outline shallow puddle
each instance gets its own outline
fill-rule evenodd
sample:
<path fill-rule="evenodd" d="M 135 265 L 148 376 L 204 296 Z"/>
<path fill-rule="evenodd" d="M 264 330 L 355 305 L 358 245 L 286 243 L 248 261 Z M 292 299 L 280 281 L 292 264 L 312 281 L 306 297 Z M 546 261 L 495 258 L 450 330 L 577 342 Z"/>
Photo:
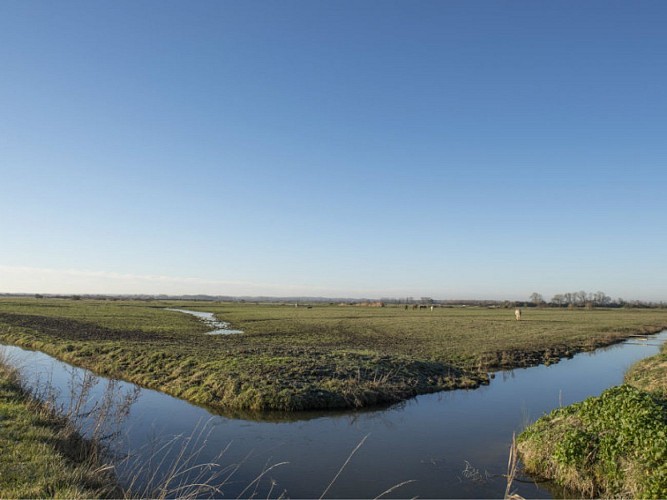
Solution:
<path fill-rule="evenodd" d="M 209 335 L 243 334 L 243 331 L 231 329 L 229 327 L 229 323 L 222 321 L 216 319 L 214 313 L 172 308 L 166 308 L 166 310 L 189 314 L 197 317 L 214 330 L 212 330 L 204 334 Z"/>

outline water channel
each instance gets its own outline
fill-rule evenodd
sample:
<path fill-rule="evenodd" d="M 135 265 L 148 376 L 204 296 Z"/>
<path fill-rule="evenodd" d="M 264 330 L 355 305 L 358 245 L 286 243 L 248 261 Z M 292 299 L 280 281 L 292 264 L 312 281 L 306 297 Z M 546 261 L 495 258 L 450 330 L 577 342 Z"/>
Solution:
<path fill-rule="evenodd" d="M 231 324 L 217 319 L 214 313 L 189 310 L 184 309 L 166 308 L 166 310 L 171 311 L 179 312 L 197 317 L 200 320 L 213 329 L 205 334 L 210 335 L 240 334 L 244 331 L 229 328 Z"/>
<path fill-rule="evenodd" d="M 234 466 L 214 481 L 227 498 L 255 496 L 266 497 L 319 498 L 358 444 L 364 441 L 326 493 L 326 497 L 349 498 L 372 498 L 405 481 L 412 481 L 389 493 L 386 497 L 459 498 L 503 497 L 506 484 L 504 477 L 512 434 L 556 407 L 579 401 L 622 382 L 624 373 L 635 361 L 659 353 L 659 345 L 667 339 L 667 330 L 642 341 L 635 339 L 590 353 L 582 353 L 553 365 L 498 372 L 490 385 L 473 390 L 460 390 L 420 396 L 392 407 L 362 411 L 281 414 L 221 415 L 152 390 L 141 389 L 123 421 L 120 436 L 114 443 L 113 450 L 130 458 L 117 468 L 120 481 L 127 485 L 137 473 L 140 464 L 161 462 L 164 470 L 171 457 L 182 452 L 178 442 L 160 449 L 175 436 L 194 437 L 189 444 L 197 462 L 215 461 L 224 467 Z M 41 353 L 6 345 L 4 349 L 13 364 L 22 367 L 25 376 L 35 385 L 43 385 L 47 380 L 57 391 L 56 399 L 63 405 L 69 404 L 72 380 L 82 377 L 85 371 L 67 365 Z M 549 498 L 553 492 L 548 486 L 532 483 L 515 483 L 515 491 L 528 498 Z M 100 378 L 90 394 L 91 403 L 109 392 L 110 381 Z M 131 383 L 111 383 L 119 398 L 136 390 Z"/>

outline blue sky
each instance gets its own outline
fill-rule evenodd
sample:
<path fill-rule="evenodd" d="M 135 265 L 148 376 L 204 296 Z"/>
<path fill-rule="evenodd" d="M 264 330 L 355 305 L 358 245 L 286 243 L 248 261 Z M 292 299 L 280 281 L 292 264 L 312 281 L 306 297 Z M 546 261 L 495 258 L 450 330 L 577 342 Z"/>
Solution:
<path fill-rule="evenodd" d="M 242 2 L 128 1 L 36 2 L 23 0 L 0 2 L 0 292 L 185 293 L 526 299 L 534 290 L 549 298 L 560 291 L 601 290 L 614 297 L 667 300 L 667 280 L 664 188 L 667 184 L 667 3 L 635 1 Z"/>

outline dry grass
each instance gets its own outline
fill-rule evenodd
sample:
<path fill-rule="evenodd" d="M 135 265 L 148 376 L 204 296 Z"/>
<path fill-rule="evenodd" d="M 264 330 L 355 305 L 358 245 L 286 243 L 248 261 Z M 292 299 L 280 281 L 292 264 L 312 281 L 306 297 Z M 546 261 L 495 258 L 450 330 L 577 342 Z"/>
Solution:
<path fill-rule="evenodd" d="M 0 498 L 158 498 L 218 498 L 223 496 L 223 488 L 242 464 L 223 465 L 224 449 L 212 460 L 202 460 L 201 454 L 213 429 L 206 423 L 196 427 L 189 436 L 175 436 L 145 445 L 151 449 L 120 455 L 116 449 L 121 440 L 124 421 L 137 398 L 139 389 L 124 390 L 114 381 L 106 381 L 101 397 L 95 389 L 101 383 L 97 377 L 88 372 L 71 370 L 67 394 L 62 394 L 51 383 L 49 377 L 29 381 L 24 378 L 20 367 L 0 351 L 0 482 Z M 253 491 L 263 476 L 281 464 L 274 464 L 263 471 L 243 492 Z M 122 473 L 123 481 L 122 487 L 116 480 L 116 472 Z"/>
<path fill-rule="evenodd" d="M 44 497 L 67 498 L 93 498 L 118 497 L 121 491 L 116 485 L 112 466 L 104 460 L 98 443 L 83 439 L 74 426 L 51 406 L 35 398 L 23 388 L 20 373 L 11 367 L 7 359 L 0 359 L 0 455 L 0 498 L 35 498 Z"/>
<path fill-rule="evenodd" d="M 68 301 L 53 299 L 0 299 L 0 340 L 39 350 L 104 375 L 120 378 L 201 404 L 227 410 L 298 410 L 358 407 L 395 402 L 419 394 L 455 388 L 472 388 L 489 381 L 485 370 L 556 362 L 558 358 L 618 341 L 630 333 L 658 330 L 667 325 L 667 310 L 526 310 L 521 322 L 515 321 L 511 310 L 474 308 L 440 308 L 433 311 L 414 311 L 396 307 L 378 308 L 357 308 L 320 305 L 296 308 L 284 305 L 159 302 Z M 246 333 L 232 336 L 205 336 L 206 326 L 190 315 L 166 310 L 170 306 L 211 312 Z"/>
<path fill-rule="evenodd" d="M 625 382 L 647 392 L 653 393 L 667 399 L 667 344 L 664 344 L 659 354 L 643 360 L 637 363 L 630 368 L 626 374 L 625 378 Z"/>

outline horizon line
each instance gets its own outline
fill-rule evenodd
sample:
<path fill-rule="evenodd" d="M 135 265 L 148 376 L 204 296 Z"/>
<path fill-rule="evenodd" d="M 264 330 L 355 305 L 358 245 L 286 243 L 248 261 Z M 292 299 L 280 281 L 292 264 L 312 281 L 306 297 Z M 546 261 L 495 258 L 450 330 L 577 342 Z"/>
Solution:
<path fill-rule="evenodd" d="M 114 298 L 168 300 L 222 300 L 239 301 L 243 300 L 266 301 L 294 301 L 298 300 L 322 302 L 327 301 L 368 302 L 406 302 L 414 303 L 431 301 L 435 303 L 461 304 L 468 303 L 486 303 L 495 304 L 508 302 L 513 303 L 517 302 L 527 304 L 533 303 L 528 299 L 520 299 L 464 298 L 450 299 L 427 297 L 416 298 L 411 296 L 401 297 L 346 297 L 342 296 L 274 295 L 215 295 L 202 293 L 198 294 L 111 293 L 78 293 L 0 292 L 0 297 L 64 298 L 82 298 L 86 299 L 105 298 Z M 667 302 L 660 300 L 623 299 L 623 304 L 667 304 Z M 545 301 L 541 304 L 552 304 L 552 301 Z M 619 302 L 612 300 L 611 304 L 619 304 Z"/>

